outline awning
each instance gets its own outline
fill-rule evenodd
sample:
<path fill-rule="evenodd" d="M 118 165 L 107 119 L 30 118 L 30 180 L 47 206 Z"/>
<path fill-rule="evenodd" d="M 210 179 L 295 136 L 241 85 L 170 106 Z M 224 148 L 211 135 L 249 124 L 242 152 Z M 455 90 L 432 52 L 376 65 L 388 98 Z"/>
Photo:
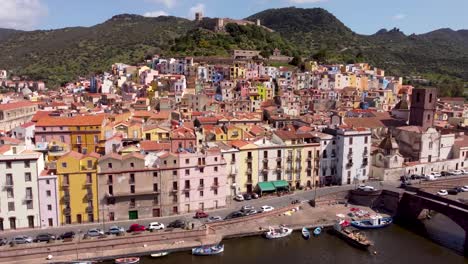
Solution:
<path fill-rule="evenodd" d="M 276 189 L 279 188 L 288 188 L 289 186 L 288 182 L 284 180 L 279 180 L 271 182 Z"/>
<path fill-rule="evenodd" d="M 264 192 L 269 191 L 275 191 L 276 189 L 272 182 L 260 182 L 259 181 L 258 186 L 260 190 L 260 191 Z"/>

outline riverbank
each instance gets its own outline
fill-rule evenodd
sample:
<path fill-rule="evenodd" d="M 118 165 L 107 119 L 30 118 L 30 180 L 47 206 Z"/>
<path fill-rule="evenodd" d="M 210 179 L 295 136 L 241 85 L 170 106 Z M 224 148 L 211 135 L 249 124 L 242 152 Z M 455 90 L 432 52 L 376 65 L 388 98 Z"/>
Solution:
<path fill-rule="evenodd" d="M 305 226 L 311 228 L 318 226 L 331 226 L 339 213 L 345 215 L 349 212 L 350 207 L 339 204 L 315 208 L 306 203 L 302 204 L 292 205 L 269 212 L 207 225 L 198 230 L 182 231 L 160 231 L 152 233 L 100 239 L 93 239 L 76 243 L 69 243 L 45 244 L 40 246 L 41 248 L 30 246 L 14 248 L 9 248 L 3 251 L 0 257 L 0 263 L 61 263 L 78 259 L 95 260 L 102 260 L 128 256 L 142 256 L 163 251 L 184 251 L 202 245 L 208 245 L 220 243 L 224 239 L 229 239 L 248 236 L 257 236 L 262 234 L 271 226 L 286 225 L 295 229 L 299 229 Z M 52 260 L 46 262 L 46 258 L 49 254 L 53 256 Z M 358 208 L 374 213 L 371 209 L 364 207 Z"/>

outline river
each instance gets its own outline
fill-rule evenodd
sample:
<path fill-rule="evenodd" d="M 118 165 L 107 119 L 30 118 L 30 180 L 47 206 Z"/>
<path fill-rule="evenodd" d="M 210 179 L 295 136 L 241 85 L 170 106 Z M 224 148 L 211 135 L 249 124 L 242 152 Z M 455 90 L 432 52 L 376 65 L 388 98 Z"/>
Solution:
<path fill-rule="evenodd" d="M 222 255 L 206 257 L 193 256 L 188 252 L 174 253 L 158 259 L 142 258 L 140 264 L 158 263 L 165 264 L 188 263 L 207 264 L 224 263 L 228 264 L 271 263 L 298 264 L 333 263 L 360 264 L 364 263 L 389 264 L 405 263 L 416 264 L 422 263 L 427 264 L 434 263 L 455 264 L 468 263 L 468 259 L 460 255 L 453 250 L 442 246 L 397 225 L 393 225 L 385 229 L 365 231 L 366 235 L 374 242 L 375 246 L 369 251 L 364 251 L 354 248 L 335 236 L 325 233 L 318 237 L 307 241 L 303 240 L 299 232 L 295 232 L 291 237 L 275 240 L 269 240 L 259 237 L 253 237 L 234 239 L 223 241 L 226 249 Z M 373 251 L 378 252 L 374 256 Z"/>

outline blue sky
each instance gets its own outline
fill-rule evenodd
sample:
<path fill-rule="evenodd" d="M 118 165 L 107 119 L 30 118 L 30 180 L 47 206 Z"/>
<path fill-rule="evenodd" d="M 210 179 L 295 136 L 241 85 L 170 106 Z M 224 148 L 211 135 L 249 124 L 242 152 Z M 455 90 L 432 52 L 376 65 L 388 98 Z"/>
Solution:
<path fill-rule="evenodd" d="M 197 0 L 0 0 L 0 27 L 23 29 L 48 29 L 72 26 L 90 26 L 104 21 L 117 14 L 128 13 L 152 16 L 166 14 L 189 18 L 192 18 L 194 11 L 202 10 L 206 16 L 215 17 L 224 17 L 243 18 L 264 9 L 292 6 L 308 8 L 315 7 L 322 7 L 333 13 L 339 19 L 354 31 L 363 34 L 371 34 L 382 28 L 389 28 L 398 27 L 407 34 L 428 32 L 435 29 L 447 27 L 454 29 L 468 29 L 468 0 L 342 0 Z"/>

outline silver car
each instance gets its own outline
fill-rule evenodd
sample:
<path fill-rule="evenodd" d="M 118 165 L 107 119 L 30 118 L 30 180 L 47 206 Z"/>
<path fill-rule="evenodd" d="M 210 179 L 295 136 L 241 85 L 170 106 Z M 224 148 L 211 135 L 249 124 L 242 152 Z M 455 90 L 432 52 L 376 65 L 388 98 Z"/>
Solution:
<path fill-rule="evenodd" d="M 33 238 L 28 236 L 16 236 L 11 239 L 10 244 L 28 244 L 33 242 Z"/>
<path fill-rule="evenodd" d="M 115 226 L 111 226 L 108 231 L 108 234 L 115 235 L 116 235 L 120 234 L 125 233 L 125 229 L 123 227 Z"/>

